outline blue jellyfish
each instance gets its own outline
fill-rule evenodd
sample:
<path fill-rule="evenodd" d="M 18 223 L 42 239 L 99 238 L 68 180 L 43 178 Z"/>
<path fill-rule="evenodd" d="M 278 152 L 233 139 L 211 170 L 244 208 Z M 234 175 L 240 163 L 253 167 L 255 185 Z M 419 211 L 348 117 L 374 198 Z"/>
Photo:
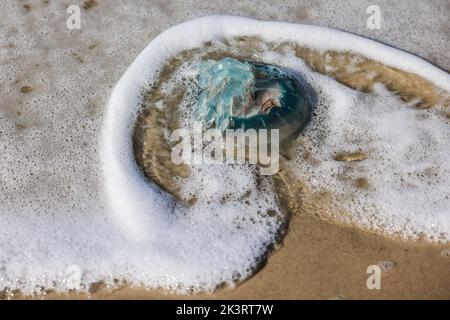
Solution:
<path fill-rule="evenodd" d="M 217 61 L 208 60 L 200 65 L 198 80 L 199 95 L 194 111 L 194 118 L 203 123 L 204 129 L 213 126 L 222 131 L 226 129 L 280 129 L 280 138 L 284 139 L 292 136 L 300 132 L 308 122 L 312 109 L 313 93 L 301 81 L 288 70 L 274 65 L 249 61 L 239 61 L 228 57 Z"/>

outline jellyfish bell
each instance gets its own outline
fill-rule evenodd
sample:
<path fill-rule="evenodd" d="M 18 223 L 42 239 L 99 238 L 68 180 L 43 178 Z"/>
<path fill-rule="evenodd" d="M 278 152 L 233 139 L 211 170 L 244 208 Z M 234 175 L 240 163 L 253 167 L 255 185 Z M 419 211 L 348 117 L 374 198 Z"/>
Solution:
<path fill-rule="evenodd" d="M 249 61 L 239 61 L 228 57 L 217 61 L 208 60 L 201 65 L 198 81 L 200 92 L 195 112 L 196 119 L 202 122 L 205 128 L 215 125 L 215 127 L 222 131 L 226 129 L 270 129 L 278 129 L 280 140 L 285 140 L 299 133 L 306 125 L 310 117 L 312 106 L 312 94 L 301 81 L 288 70 L 271 64 Z"/>

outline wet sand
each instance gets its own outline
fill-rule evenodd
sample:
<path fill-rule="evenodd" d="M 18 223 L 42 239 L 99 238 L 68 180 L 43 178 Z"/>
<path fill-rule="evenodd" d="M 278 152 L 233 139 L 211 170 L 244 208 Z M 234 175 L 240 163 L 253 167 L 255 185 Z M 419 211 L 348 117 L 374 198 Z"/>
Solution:
<path fill-rule="evenodd" d="M 156 290 L 148 290 L 140 288 L 123 288 L 110 291 L 105 288 L 95 288 L 91 294 L 74 294 L 62 295 L 51 293 L 45 297 L 51 299 L 79 298 L 108 299 L 450 299 L 450 245 L 432 245 L 422 242 L 395 240 L 350 226 L 346 226 L 324 220 L 316 216 L 304 213 L 296 215 L 292 218 L 287 235 L 281 248 L 272 255 L 263 269 L 250 279 L 234 288 L 224 288 L 212 294 L 178 295 Z M 385 261 L 395 262 L 395 267 L 381 275 L 381 289 L 368 289 L 366 283 L 369 276 L 366 272 L 369 265 L 373 265 Z"/>
<path fill-rule="evenodd" d="M 78 84 L 67 98 L 72 100 L 75 110 L 82 109 L 85 115 L 100 125 L 102 113 L 112 87 L 129 64 L 142 48 L 155 36 L 166 28 L 189 18 L 213 13 L 238 14 L 264 19 L 324 25 L 353 32 L 383 41 L 417 54 L 448 70 L 450 66 L 450 61 L 445 53 L 449 50 L 448 20 L 437 19 L 436 27 L 432 29 L 415 16 L 434 18 L 437 12 L 450 9 L 445 1 L 426 4 L 430 9 L 421 8 L 421 2 L 416 6 L 407 1 L 398 4 L 399 10 L 388 10 L 407 13 L 397 15 L 385 14 L 386 29 L 377 33 L 364 28 L 365 10 L 371 1 L 361 1 L 349 11 L 357 12 L 355 20 L 343 18 L 348 17 L 349 3 L 335 10 L 327 9 L 331 4 L 326 1 L 317 1 L 313 4 L 301 1 L 287 4 L 285 8 L 269 16 L 251 9 L 259 6 L 252 5 L 240 6 L 241 1 L 227 3 L 227 8 L 220 7 L 219 3 L 201 3 L 185 9 L 180 1 L 171 3 L 158 2 L 143 4 L 134 3 L 125 8 L 117 2 L 108 5 L 102 1 L 97 1 L 98 5 L 86 8 L 82 30 L 92 30 L 86 33 L 76 33 L 64 29 L 65 17 L 64 10 L 70 2 L 55 4 L 42 1 L 28 8 L 1 4 L 0 8 L 10 16 L 18 15 L 19 25 L 5 25 L 7 43 L 2 47 L 5 51 L 0 69 L 8 65 L 8 58 L 19 56 L 25 63 L 24 68 L 4 73 L 11 79 L 6 84 L 10 92 L 17 92 L 15 97 L 9 93 L 0 96 L 4 102 L 0 107 L 1 114 L 12 119 L 25 129 L 33 126 L 22 118 L 33 119 L 33 114 L 24 109 L 21 116 L 12 111 L 11 106 L 25 103 L 29 97 L 39 97 L 43 90 L 58 92 L 64 85 L 58 76 L 68 66 Z M 293 216 L 281 247 L 273 253 L 264 267 L 251 278 L 234 288 L 225 288 L 211 294 L 183 295 L 169 294 L 163 291 L 127 287 L 111 291 L 100 284 L 92 286 L 90 294 L 61 294 L 50 292 L 43 298 L 58 299 L 72 298 L 117 299 L 310 299 L 433 299 L 450 299 L 450 244 L 435 245 L 420 241 L 405 241 L 371 233 L 349 225 L 342 225 L 305 212 L 297 212 Z M 27 41 L 16 40 L 18 34 L 23 33 L 37 41 L 42 36 L 33 29 L 39 30 L 39 13 L 45 13 L 48 4 L 54 12 L 63 12 L 49 18 L 50 33 L 47 40 L 40 41 L 37 48 L 25 49 Z M 366 285 L 367 277 L 367 266 L 388 260 L 396 265 L 393 269 L 382 274 L 380 290 L 369 290 Z M 135 26 L 129 32 L 130 36 L 124 39 L 114 35 L 107 39 L 101 37 L 110 28 L 117 27 L 117 16 L 123 23 Z M 34 78 L 40 68 L 47 68 L 52 73 L 48 86 L 34 84 Z M 408 33 L 401 39 L 394 34 L 395 30 L 412 21 L 419 21 L 416 27 L 417 33 Z M 62 47 L 68 54 L 60 55 L 63 63 L 55 64 L 48 60 L 45 53 Z M 97 73 L 90 73 L 92 78 L 87 80 L 84 71 L 103 70 Z M 83 92 L 92 91 L 95 86 L 97 92 L 84 98 Z M 111 52 L 111 47 L 118 51 L 105 57 L 103 51 Z M 150 18 L 135 13 L 149 11 Z M 26 93 L 20 90 L 27 87 L 34 90 Z M 382 2 L 381 7 L 389 8 L 388 2 Z M 104 17 L 102 26 L 96 17 Z M 33 69 L 35 63 L 42 64 Z M 17 46 L 21 51 L 15 52 Z"/>

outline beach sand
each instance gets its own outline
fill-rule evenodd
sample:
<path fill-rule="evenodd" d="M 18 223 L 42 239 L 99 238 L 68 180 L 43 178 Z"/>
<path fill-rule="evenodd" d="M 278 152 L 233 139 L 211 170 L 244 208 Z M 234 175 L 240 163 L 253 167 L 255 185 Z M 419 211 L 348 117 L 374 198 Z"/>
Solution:
<path fill-rule="evenodd" d="M 426 243 L 391 239 L 350 226 L 345 226 L 324 220 L 314 215 L 298 214 L 293 217 L 289 226 L 289 231 L 283 242 L 283 246 L 271 256 L 263 269 L 248 280 L 234 288 L 225 288 L 212 294 L 178 295 L 156 290 L 148 290 L 140 288 L 124 288 L 112 290 L 100 287 L 95 288 L 91 294 L 71 294 L 63 295 L 50 293 L 44 298 L 55 299 L 67 298 L 122 299 L 450 299 L 450 245 L 431 245 Z M 393 268 L 381 274 L 381 289 L 367 289 L 367 280 L 370 275 L 366 273 L 368 265 L 373 265 L 387 261 L 396 264 Z"/>
<path fill-rule="evenodd" d="M 394 7 L 389 1 L 379 1 L 383 16 L 382 30 L 370 30 L 366 28 L 366 8 L 372 3 L 368 1 L 350 1 L 343 4 L 330 1 L 288 1 L 274 11 L 269 3 L 262 1 L 227 1 L 226 6 L 218 1 L 205 1 L 194 3 L 187 1 L 131 1 L 126 4 L 116 1 L 91 1 L 83 7 L 84 1 L 5 1 L 0 4 L 0 9 L 6 18 L 0 22 L 2 36 L 0 72 L 6 90 L 0 93 L 0 114 L 14 122 L 19 131 L 41 126 L 44 120 L 28 103 L 33 99 L 39 98 L 39 105 L 49 104 L 48 93 L 60 94 L 65 98 L 54 108 L 61 110 L 71 106 L 67 114 L 57 114 L 63 121 L 77 114 L 100 127 L 105 106 L 114 85 L 135 57 L 151 39 L 167 28 L 188 19 L 209 14 L 228 14 L 248 16 L 268 20 L 315 24 L 352 32 L 378 40 L 421 56 L 445 70 L 450 70 L 450 22 L 450 5 L 448 1 L 421 2 L 399 1 Z M 53 292 L 34 298 L 155 299 L 393 299 L 450 299 L 450 245 L 392 239 L 348 225 L 342 225 L 305 212 L 296 212 L 292 217 L 287 234 L 280 248 L 274 252 L 262 269 L 251 278 L 233 288 L 224 288 L 211 294 L 177 295 L 158 290 L 125 287 L 111 291 L 100 284 L 92 286 L 90 294 L 61 294 Z M 78 3 L 82 6 L 82 30 L 68 30 L 65 26 L 67 5 Z M 382 264 L 387 270 L 381 274 L 381 289 L 369 290 L 366 286 L 368 265 Z M 26 197 L 46 185 L 45 181 L 21 193 Z M 44 83 L 37 80 L 45 69 L 48 80 Z M 94 143 L 98 137 L 93 135 L 84 138 Z M 49 52 L 58 57 L 57 64 L 49 57 Z M 92 185 L 100 178 L 92 176 Z M 12 60 L 18 66 L 10 69 Z M 70 75 L 70 82 L 61 74 Z M 25 298 L 18 293 L 14 298 Z"/>

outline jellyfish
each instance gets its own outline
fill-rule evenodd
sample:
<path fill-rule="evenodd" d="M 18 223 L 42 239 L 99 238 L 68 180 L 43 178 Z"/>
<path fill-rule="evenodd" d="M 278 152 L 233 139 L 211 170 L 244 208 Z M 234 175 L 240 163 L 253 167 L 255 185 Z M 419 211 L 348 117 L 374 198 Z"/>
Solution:
<path fill-rule="evenodd" d="M 286 69 L 274 65 L 246 60 L 241 62 L 235 59 L 227 57 L 217 61 L 209 60 L 200 64 L 198 80 L 199 93 L 194 112 L 195 119 L 201 122 L 204 128 L 208 128 L 214 125 L 218 129 L 222 131 L 226 129 L 279 129 L 281 139 L 286 139 L 299 133 L 306 125 L 310 117 L 312 106 L 312 94 L 303 81 Z"/>

